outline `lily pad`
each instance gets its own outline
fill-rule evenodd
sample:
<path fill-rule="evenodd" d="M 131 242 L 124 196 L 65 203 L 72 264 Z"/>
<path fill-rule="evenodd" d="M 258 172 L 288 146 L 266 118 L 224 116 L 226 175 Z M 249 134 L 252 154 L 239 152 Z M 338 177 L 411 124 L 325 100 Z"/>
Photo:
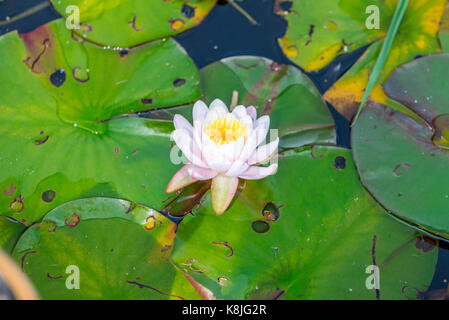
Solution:
<path fill-rule="evenodd" d="M 0 216 L 0 248 L 7 252 L 11 252 L 14 246 L 20 235 L 24 232 L 26 228 L 23 224 L 8 217 Z"/>
<path fill-rule="evenodd" d="M 342 77 L 326 92 L 325 97 L 340 113 L 350 120 L 356 112 L 361 100 L 370 74 L 378 55 L 396 6 L 398 0 L 389 0 L 385 1 L 375 0 L 366 1 L 350 0 L 335 1 L 331 0 L 321 1 L 306 0 L 302 1 L 294 1 L 291 7 L 287 12 L 280 7 L 284 1 L 278 0 L 274 11 L 285 16 L 288 22 L 288 29 L 283 38 L 278 40 L 287 57 L 307 71 L 313 71 L 323 68 L 337 56 L 365 46 L 369 45 L 365 53 L 349 71 Z M 371 98 L 385 105 L 388 101 L 380 85 L 386 81 L 391 73 L 399 66 L 412 60 L 417 56 L 441 52 L 438 36 L 439 25 L 447 0 L 428 1 L 422 0 L 410 0 L 408 7 L 390 51 L 389 56 L 380 75 L 377 85 L 371 93 Z M 379 13 L 379 29 L 374 28 L 369 29 L 366 23 L 373 11 L 366 9 L 370 6 L 377 6 Z"/>
<path fill-rule="evenodd" d="M 203 99 L 208 104 L 217 98 L 225 102 L 227 106 L 231 106 L 233 91 L 238 92 L 237 104 L 248 106 L 252 105 L 256 107 L 258 116 L 265 114 L 270 115 L 270 127 L 278 130 L 277 134 L 280 138 L 280 148 L 293 148 L 314 143 L 329 144 L 336 144 L 335 125 L 331 114 L 319 92 L 310 79 L 296 67 L 289 65 L 283 65 L 266 58 L 254 56 L 236 56 L 223 59 L 213 63 L 201 69 L 200 74 Z M 177 113 L 184 115 L 187 119 L 192 120 L 192 105 L 149 112 L 149 117 L 171 119 Z"/>
<path fill-rule="evenodd" d="M 444 52 L 449 52 L 449 2 L 446 6 L 445 10 L 441 19 L 439 32 L 439 36 L 442 48 Z"/>
<path fill-rule="evenodd" d="M 422 58 L 398 68 L 385 84 L 385 90 L 390 97 L 405 106 L 414 113 L 419 121 L 381 105 L 371 102 L 368 106 L 352 131 L 352 139 L 354 156 L 363 184 L 383 206 L 405 221 L 449 239 L 449 191 L 447 187 L 449 176 L 447 168 L 449 159 L 448 143 L 449 95 L 443 80 L 449 71 L 449 54 L 442 54 Z"/>
<path fill-rule="evenodd" d="M 40 220 L 48 211 L 65 202 L 82 197 L 99 196 L 119 197 L 149 205 L 156 205 L 164 199 L 164 187 L 175 171 L 169 160 L 172 123 L 120 115 L 159 106 L 168 106 L 186 103 L 195 100 L 199 94 L 199 77 L 193 62 L 173 40 L 159 41 L 128 51 L 124 56 L 115 51 L 103 50 L 72 40 L 61 19 L 20 37 L 15 32 L 7 34 L 0 38 L 0 67 L 2 71 L 0 86 L 1 101 L 0 130 L 3 144 L 0 153 L 0 213 L 11 216 L 27 225 Z M 176 85 L 178 79 L 183 79 L 183 85 Z"/>
<path fill-rule="evenodd" d="M 167 0 L 111 0 L 107 1 L 95 0 L 51 0 L 54 8 L 70 22 L 74 23 L 71 16 L 75 14 L 74 6 L 78 7 L 80 27 L 74 31 L 83 37 L 91 41 L 102 45 L 127 48 L 146 42 L 180 33 L 200 23 L 213 7 L 217 0 Z"/>
<path fill-rule="evenodd" d="M 241 186 L 239 194 L 226 212 L 219 217 L 214 214 L 208 197 L 194 216 L 187 216 L 179 226 L 172 258 L 178 267 L 184 269 L 198 282 L 212 291 L 217 299 L 241 299 L 246 298 L 269 299 L 395 299 L 416 298 L 419 293 L 426 290 L 432 279 L 438 254 L 434 241 L 427 242 L 413 230 L 394 220 L 373 200 L 360 183 L 349 150 L 333 147 L 316 146 L 288 151 L 280 157 L 278 173 L 259 181 L 247 181 Z M 368 289 L 366 284 L 373 272 L 366 273 L 368 266 L 378 266 L 380 273 L 380 289 Z"/>
<path fill-rule="evenodd" d="M 51 211 L 40 223 L 29 228 L 20 239 L 13 252 L 13 256 L 26 274 L 32 281 L 44 299 L 199 299 L 198 295 L 182 272 L 173 267 L 169 260 L 175 235 L 176 225 L 167 218 L 156 211 L 124 200 L 103 198 L 91 198 L 69 202 Z M 79 282 L 75 279 L 79 274 Z"/>

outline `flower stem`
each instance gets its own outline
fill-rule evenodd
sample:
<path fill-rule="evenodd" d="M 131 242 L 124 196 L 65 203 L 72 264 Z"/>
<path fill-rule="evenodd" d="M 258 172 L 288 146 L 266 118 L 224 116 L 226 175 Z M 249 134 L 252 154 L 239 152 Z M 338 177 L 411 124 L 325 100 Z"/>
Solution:
<path fill-rule="evenodd" d="M 25 11 L 11 17 L 6 17 L 8 18 L 0 22 L 0 26 L 8 24 L 21 19 L 25 17 L 29 16 L 41 10 L 50 6 L 50 2 L 42 2 L 26 10 Z"/>
<path fill-rule="evenodd" d="M 257 21 L 252 18 L 244 9 L 233 0 L 228 0 L 226 1 L 230 4 L 243 15 L 254 25 L 258 25 Z"/>
<path fill-rule="evenodd" d="M 232 93 L 232 97 L 230 107 L 231 112 L 237 105 L 238 103 L 238 95 L 239 95 L 238 91 L 234 90 Z"/>
<path fill-rule="evenodd" d="M 399 0 L 395 11 L 389 28 L 385 39 L 378 57 L 372 71 L 367 84 L 363 97 L 356 114 L 351 125 L 354 126 L 362 109 L 366 102 L 372 90 L 376 84 L 380 74 L 384 66 L 386 61 L 394 39 L 401 23 L 408 5 L 409 0 Z"/>

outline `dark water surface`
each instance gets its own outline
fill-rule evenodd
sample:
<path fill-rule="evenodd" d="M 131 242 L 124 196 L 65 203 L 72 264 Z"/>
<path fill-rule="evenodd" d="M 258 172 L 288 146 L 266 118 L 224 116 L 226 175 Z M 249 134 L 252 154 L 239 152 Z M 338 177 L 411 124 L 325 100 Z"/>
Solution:
<path fill-rule="evenodd" d="M 199 26 L 174 37 L 183 46 L 199 68 L 226 57 L 240 55 L 251 55 L 262 56 L 283 64 L 295 65 L 286 58 L 275 40 L 286 32 L 287 23 L 283 18 L 273 13 L 273 0 L 246 0 L 238 3 L 257 21 L 259 25 L 254 25 L 245 17 L 229 4 L 220 4 L 216 6 Z M 21 33 L 28 32 L 45 23 L 60 17 L 45 0 L 4 0 L 0 5 L 0 35 L 16 29 Z M 316 85 L 322 94 L 343 74 L 350 68 L 363 53 L 366 48 L 362 48 L 336 58 L 330 65 L 317 72 L 306 73 Z M 439 256 L 435 274 L 429 290 L 437 292 L 447 288 L 449 276 L 449 243 L 440 241 Z M 336 123 L 338 145 L 350 148 L 350 127 L 348 121 L 334 110 L 332 106 L 328 105 Z M 20 17 L 25 12 L 31 8 L 37 8 L 29 14 Z"/>

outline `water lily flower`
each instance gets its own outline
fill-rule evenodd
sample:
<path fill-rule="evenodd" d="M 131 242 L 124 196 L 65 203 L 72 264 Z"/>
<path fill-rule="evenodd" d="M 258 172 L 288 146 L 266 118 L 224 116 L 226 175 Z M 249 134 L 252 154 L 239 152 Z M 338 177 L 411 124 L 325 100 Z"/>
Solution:
<path fill-rule="evenodd" d="M 267 162 L 277 153 L 279 138 L 264 145 L 258 146 L 264 141 L 268 133 L 270 120 L 269 116 L 265 115 L 257 119 L 256 109 L 252 106 L 246 108 L 241 105 L 237 106 L 230 112 L 225 104 L 217 98 L 211 104 L 209 109 L 203 101 L 197 101 L 193 108 L 193 126 L 182 116 L 178 114 L 174 116 L 174 126 L 173 139 L 189 161 L 173 176 L 166 189 L 166 193 L 171 193 L 199 180 L 207 180 L 212 179 L 211 190 L 211 199 L 213 208 L 217 215 L 222 214 L 232 201 L 238 186 L 239 178 L 249 180 L 261 179 L 273 174 L 277 168 L 276 162 L 268 166 L 258 166 Z"/>

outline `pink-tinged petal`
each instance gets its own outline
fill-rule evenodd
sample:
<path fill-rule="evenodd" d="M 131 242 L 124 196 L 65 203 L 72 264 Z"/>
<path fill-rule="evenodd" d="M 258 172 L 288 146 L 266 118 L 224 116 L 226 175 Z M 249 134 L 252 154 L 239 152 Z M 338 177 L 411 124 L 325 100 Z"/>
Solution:
<path fill-rule="evenodd" d="M 212 179 L 211 192 L 211 196 L 212 206 L 216 214 L 220 215 L 227 209 L 233 198 L 237 189 L 239 180 L 237 177 L 230 177 L 222 175 L 218 175 Z"/>
<path fill-rule="evenodd" d="M 247 114 L 251 117 L 253 121 L 255 121 L 257 117 L 257 111 L 255 107 L 254 106 L 250 106 L 246 108 Z"/>
<path fill-rule="evenodd" d="M 247 163 L 251 165 L 257 163 L 263 163 L 267 161 L 276 153 L 279 141 L 279 137 L 277 139 L 269 143 L 262 146 L 258 147 L 256 151 L 249 158 Z"/>
<path fill-rule="evenodd" d="M 166 193 L 171 193 L 176 191 L 180 189 L 197 181 L 199 180 L 197 180 L 192 178 L 189 173 L 189 169 L 194 167 L 194 165 L 189 163 L 185 165 L 179 170 L 177 172 L 172 178 L 168 184 L 166 188 Z"/>
<path fill-rule="evenodd" d="M 214 110 L 218 115 L 220 117 L 224 116 L 224 115 L 229 113 L 229 111 L 227 107 L 224 102 L 219 99 L 216 99 L 211 102 L 209 110 L 211 111 Z"/>
<path fill-rule="evenodd" d="M 187 159 L 194 164 L 201 167 L 208 167 L 202 160 L 201 151 L 200 149 L 187 131 L 183 129 L 173 131 L 173 138 L 178 147 L 179 147 Z"/>
<path fill-rule="evenodd" d="M 213 292 L 196 281 L 195 281 L 193 277 L 186 272 L 183 272 L 183 273 L 191 284 L 201 297 L 204 300 L 216 300 L 216 298 L 213 293 Z"/>
<path fill-rule="evenodd" d="M 192 178 L 198 180 L 208 180 L 214 178 L 218 173 L 215 171 L 211 169 L 196 167 L 192 167 L 187 170 Z"/>
<path fill-rule="evenodd" d="M 278 166 L 277 164 L 273 164 L 268 167 L 264 167 L 252 166 L 246 171 L 242 174 L 239 177 L 246 180 L 255 180 L 262 179 L 268 176 L 274 174 Z"/>
<path fill-rule="evenodd" d="M 198 121 L 200 121 L 204 120 L 209 110 L 207 106 L 203 101 L 200 100 L 196 102 L 193 107 L 193 113 L 192 111 L 193 119 L 194 123 Z"/>
<path fill-rule="evenodd" d="M 247 111 L 245 107 L 242 105 L 238 105 L 233 109 L 232 114 L 239 120 L 245 116 L 247 115 Z"/>
<path fill-rule="evenodd" d="M 191 135 L 193 131 L 193 127 L 192 126 L 182 115 L 176 114 L 173 119 L 174 125 L 176 130 L 180 130 L 183 129 L 187 131 L 188 131 Z"/>
<path fill-rule="evenodd" d="M 234 162 L 229 169 L 225 174 L 227 176 L 237 177 L 244 172 L 249 168 L 249 165 L 245 162 L 243 162 L 239 160 L 238 160 Z"/>

